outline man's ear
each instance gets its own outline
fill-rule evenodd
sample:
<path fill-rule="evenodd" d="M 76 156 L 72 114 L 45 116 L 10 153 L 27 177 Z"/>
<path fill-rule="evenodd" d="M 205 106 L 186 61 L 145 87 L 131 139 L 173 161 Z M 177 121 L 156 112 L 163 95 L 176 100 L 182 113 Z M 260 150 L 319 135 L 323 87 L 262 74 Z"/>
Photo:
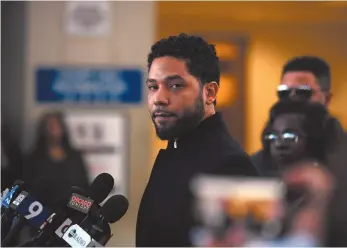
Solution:
<path fill-rule="evenodd" d="M 216 99 L 219 88 L 219 86 L 216 82 L 212 81 L 204 85 L 204 92 L 207 106 L 213 104 Z"/>

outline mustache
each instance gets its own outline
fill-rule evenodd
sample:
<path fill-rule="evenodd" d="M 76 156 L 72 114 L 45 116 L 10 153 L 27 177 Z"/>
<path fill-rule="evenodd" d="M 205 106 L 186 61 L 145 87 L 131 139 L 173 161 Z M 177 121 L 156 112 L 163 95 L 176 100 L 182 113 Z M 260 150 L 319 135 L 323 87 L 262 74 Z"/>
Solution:
<path fill-rule="evenodd" d="M 159 115 L 175 116 L 177 116 L 176 113 L 175 113 L 171 111 L 165 110 L 157 109 L 153 111 L 152 110 L 151 117 L 154 118 Z"/>

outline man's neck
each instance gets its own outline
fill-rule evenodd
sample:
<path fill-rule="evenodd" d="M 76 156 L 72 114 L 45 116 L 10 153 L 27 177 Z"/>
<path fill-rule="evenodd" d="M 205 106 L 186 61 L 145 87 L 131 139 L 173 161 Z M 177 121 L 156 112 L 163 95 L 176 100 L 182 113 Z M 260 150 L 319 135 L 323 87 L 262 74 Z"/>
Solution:
<path fill-rule="evenodd" d="M 216 110 L 215 112 L 214 107 L 212 110 L 208 111 L 206 111 L 204 117 L 203 117 L 198 126 L 202 123 L 201 122 L 202 122 L 208 118 L 214 115 L 215 113 L 216 115 Z M 181 137 L 177 137 L 177 138 L 172 139 L 174 147 L 175 148 L 177 148 L 177 145 Z M 197 128 L 196 126 L 195 128 Z"/>

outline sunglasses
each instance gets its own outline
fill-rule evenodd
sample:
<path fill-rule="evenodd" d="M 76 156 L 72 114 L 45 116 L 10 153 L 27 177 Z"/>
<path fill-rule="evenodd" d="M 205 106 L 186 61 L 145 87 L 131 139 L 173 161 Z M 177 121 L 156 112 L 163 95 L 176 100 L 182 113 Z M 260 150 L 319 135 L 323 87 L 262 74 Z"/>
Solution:
<path fill-rule="evenodd" d="M 299 135 L 293 132 L 283 132 L 282 134 L 278 135 L 274 133 L 270 133 L 265 135 L 264 138 L 265 140 L 270 142 L 271 143 L 276 141 L 280 139 L 284 142 L 287 143 L 297 143 L 299 139 Z"/>
<path fill-rule="evenodd" d="M 312 88 L 306 85 L 303 85 L 296 87 L 291 88 L 286 85 L 279 85 L 277 88 L 277 94 L 279 99 L 287 99 L 292 96 L 295 96 L 301 98 L 299 99 L 303 99 L 307 100 L 311 98 L 314 92 Z"/>

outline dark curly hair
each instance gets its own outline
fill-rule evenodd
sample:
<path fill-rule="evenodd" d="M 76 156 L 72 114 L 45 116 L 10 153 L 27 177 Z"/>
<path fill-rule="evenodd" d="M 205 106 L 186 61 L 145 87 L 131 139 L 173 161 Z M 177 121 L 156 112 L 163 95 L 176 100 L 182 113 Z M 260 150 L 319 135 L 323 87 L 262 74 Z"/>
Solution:
<path fill-rule="evenodd" d="M 219 85 L 220 80 L 220 76 L 219 59 L 216 53 L 215 46 L 207 43 L 204 39 L 198 36 L 190 35 L 181 32 L 178 36 L 170 36 L 167 38 L 162 39 L 157 42 L 151 47 L 151 51 L 148 57 L 148 69 L 149 71 L 154 59 L 166 56 L 170 56 L 175 58 L 184 60 L 188 69 L 189 73 L 198 79 L 201 85 L 214 81 Z"/>
<path fill-rule="evenodd" d="M 262 133 L 262 143 L 265 152 L 269 154 L 269 145 L 264 138 L 266 134 L 272 131 L 272 126 L 277 117 L 283 114 L 296 114 L 305 116 L 302 124 L 303 129 L 307 136 L 308 151 L 310 156 L 322 162 L 326 162 L 325 155 L 329 149 L 333 146 L 336 136 L 336 132 L 333 118 L 331 118 L 326 108 L 322 104 L 309 102 L 297 101 L 293 101 L 289 99 L 285 100 L 281 100 L 275 104 L 273 106 L 270 111 L 269 120 Z"/>

